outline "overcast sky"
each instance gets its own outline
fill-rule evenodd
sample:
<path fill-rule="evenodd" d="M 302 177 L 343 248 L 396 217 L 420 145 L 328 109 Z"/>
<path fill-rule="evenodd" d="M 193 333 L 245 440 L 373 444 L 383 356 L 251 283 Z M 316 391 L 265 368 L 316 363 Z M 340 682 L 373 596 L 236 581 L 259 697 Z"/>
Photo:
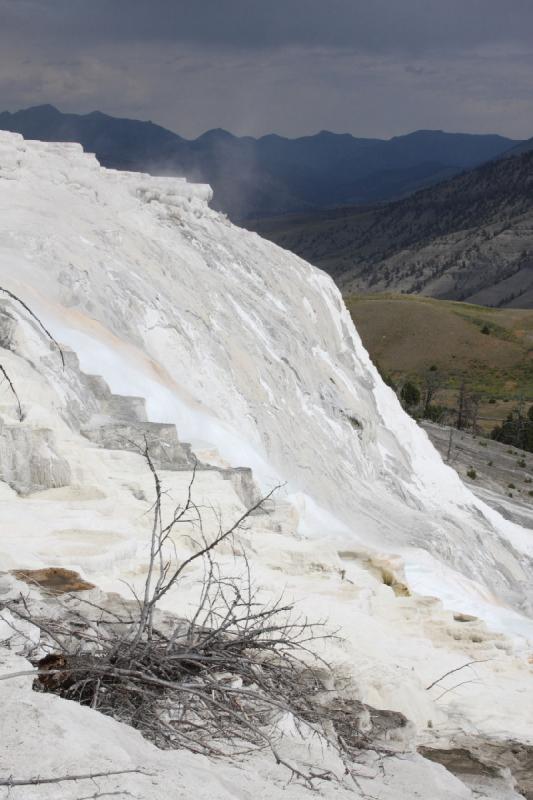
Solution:
<path fill-rule="evenodd" d="M 189 138 L 215 126 L 240 134 L 256 135 L 271 132 L 294 136 L 326 129 L 362 136 L 388 137 L 421 128 L 500 133 L 518 138 L 533 137 L 533 0 L 0 0 L 0 110 L 11 110 L 49 102 L 66 111 L 85 112 L 97 109 L 118 116 L 151 119 Z"/>

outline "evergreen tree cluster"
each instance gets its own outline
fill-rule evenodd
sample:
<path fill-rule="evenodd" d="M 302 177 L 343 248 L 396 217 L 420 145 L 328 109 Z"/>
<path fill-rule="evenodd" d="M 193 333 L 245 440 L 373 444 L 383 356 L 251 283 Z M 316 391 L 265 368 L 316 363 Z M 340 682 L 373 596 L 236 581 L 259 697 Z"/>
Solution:
<path fill-rule="evenodd" d="M 530 407 L 526 415 L 520 407 L 511 412 L 501 426 L 496 426 L 491 433 L 491 438 L 495 440 L 523 450 L 533 452 L 533 406 Z"/>

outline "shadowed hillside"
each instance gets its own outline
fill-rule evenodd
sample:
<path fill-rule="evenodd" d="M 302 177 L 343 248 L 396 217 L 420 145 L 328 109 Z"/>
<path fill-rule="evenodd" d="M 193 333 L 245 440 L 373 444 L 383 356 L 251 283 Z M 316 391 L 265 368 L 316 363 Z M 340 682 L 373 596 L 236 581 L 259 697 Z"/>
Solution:
<path fill-rule="evenodd" d="M 345 292 L 390 291 L 422 294 L 445 299 L 463 300 L 488 306 L 533 307 L 533 152 L 529 150 L 512 157 L 499 159 L 400 201 L 380 206 L 344 209 L 313 216 L 258 221 L 251 226 L 262 235 L 293 251 L 330 273 Z"/>

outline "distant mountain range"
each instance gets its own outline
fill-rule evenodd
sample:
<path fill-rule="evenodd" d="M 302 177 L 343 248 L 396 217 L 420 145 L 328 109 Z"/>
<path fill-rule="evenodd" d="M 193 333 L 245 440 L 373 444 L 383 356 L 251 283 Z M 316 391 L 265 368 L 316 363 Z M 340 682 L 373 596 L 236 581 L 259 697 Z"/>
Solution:
<path fill-rule="evenodd" d="M 533 138 L 500 158 L 396 202 L 373 207 L 340 209 L 327 213 L 256 221 L 250 225 L 264 236 L 293 251 L 332 274 L 345 293 L 390 291 L 419 294 L 498 307 L 533 308 Z"/>
<path fill-rule="evenodd" d="M 187 140 L 166 129 L 151 122 L 115 118 L 96 111 L 85 115 L 65 114 L 49 104 L 12 113 L 0 112 L 0 129 L 18 132 L 28 138 L 50 141 L 78 141 L 105 165 L 119 169 L 139 170 L 159 174 L 182 175 L 191 179 L 210 183 L 214 190 L 214 205 L 237 221 L 258 217 L 319 210 L 344 205 L 376 203 L 398 198 L 500 156 L 522 143 L 496 135 L 451 134 L 440 131 L 420 131 L 386 140 L 361 138 L 324 131 L 312 136 L 290 139 L 272 134 L 260 138 L 236 137 L 224 130 L 211 130 L 194 140 Z"/>

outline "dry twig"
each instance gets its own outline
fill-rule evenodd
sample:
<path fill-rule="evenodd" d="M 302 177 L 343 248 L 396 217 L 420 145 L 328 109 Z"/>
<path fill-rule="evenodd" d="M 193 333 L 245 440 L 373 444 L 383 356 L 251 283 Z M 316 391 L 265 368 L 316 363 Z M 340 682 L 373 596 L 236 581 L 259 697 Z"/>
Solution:
<path fill-rule="evenodd" d="M 95 773 L 62 776 L 46 778 L 36 777 L 25 779 L 16 779 L 12 777 L 5 779 L 0 779 L 0 786 L 11 788 L 21 786 L 32 786 L 86 780 L 93 780 L 97 778 L 129 774 L 141 774 L 146 775 L 150 774 L 139 769 L 129 769 L 127 770 L 120 770 Z"/>
<path fill-rule="evenodd" d="M 6 295 L 12 300 L 19 304 L 30 316 L 37 324 L 55 346 L 57 349 L 60 355 L 63 367 L 65 366 L 64 354 L 59 344 L 48 329 L 40 319 L 24 301 L 11 291 L 5 288 L 0 286 L 0 291 Z"/>

